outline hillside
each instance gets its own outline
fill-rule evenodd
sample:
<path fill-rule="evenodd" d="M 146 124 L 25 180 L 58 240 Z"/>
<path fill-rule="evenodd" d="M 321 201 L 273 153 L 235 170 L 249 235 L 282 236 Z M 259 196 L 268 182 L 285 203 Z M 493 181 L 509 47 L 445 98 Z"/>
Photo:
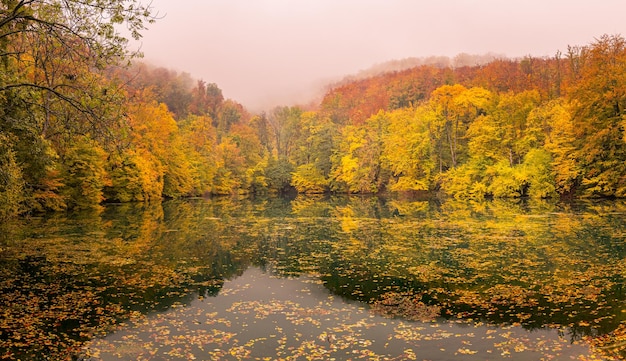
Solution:
<path fill-rule="evenodd" d="M 33 212 L 79 208 L 98 208 L 102 202 L 151 201 L 177 197 L 264 193 L 356 193 L 417 192 L 483 200 L 502 197 L 626 197 L 626 42 L 622 36 L 605 35 L 590 45 L 569 47 L 567 53 L 548 58 L 496 59 L 480 65 L 449 66 L 437 61 L 401 70 L 358 76 L 345 80 L 328 91 L 315 111 L 285 105 L 253 116 L 238 102 L 224 98 L 218 84 L 192 79 L 188 74 L 137 64 L 129 68 L 108 66 L 103 73 L 94 74 L 88 66 L 71 68 L 72 74 L 59 77 L 60 84 L 75 83 L 49 95 L 45 84 L 36 85 L 42 91 L 3 91 L 0 145 L 0 219 Z M 37 68 L 38 63 L 22 63 L 17 69 L 9 62 L 5 63 L 6 73 L 23 82 L 44 80 L 27 78 L 51 70 Z M 408 60 L 388 63 L 399 69 L 416 61 Z M 63 69 L 66 65 L 59 57 L 54 64 Z M 79 84 L 86 93 L 75 92 Z"/>
<path fill-rule="evenodd" d="M 347 78 L 333 86 L 327 93 L 321 103 L 321 109 L 337 122 L 342 124 L 347 122 L 360 123 L 380 110 L 391 110 L 418 104 L 427 99 L 432 91 L 440 86 L 448 84 L 459 84 L 469 87 L 482 87 L 494 92 L 537 90 L 546 98 L 558 97 L 565 89 L 567 80 L 573 81 L 572 59 L 577 55 L 572 53 L 566 57 L 559 55 L 552 58 L 539 58 L 527 57 L 516 60 L 512 59 L 494 58 L 488 62 L 470 66 L 464 66 L 466 61 L 453 62 L 457 66 L 452 66 L 449 59 L 433 59 L 434 63 L 422 60 L 420 65 L 406 69 L 381 72 L 375 69 L 394 69 L 396 64 L 409 65 L 412 61 L 389 62 L 387 66 L 376 67 L 359 75 Z M 490 58 L 486 55 L 485 60 Z"/>

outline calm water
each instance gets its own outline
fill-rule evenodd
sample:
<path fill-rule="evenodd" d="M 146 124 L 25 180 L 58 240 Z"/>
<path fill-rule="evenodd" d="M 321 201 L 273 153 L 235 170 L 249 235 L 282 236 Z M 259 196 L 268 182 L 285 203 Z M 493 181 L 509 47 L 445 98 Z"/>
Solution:
<path fill-rule="evenodd" d="M 167 360 L 450 360 L 573 360 L 625 359 L 626 355 L 626 296 L 623 289 L 626 272 L 626 203 L 622 201 L 566 203 L 423 201 L 363 197 L 293 199 L 233 200 L 191 200 L 149 205 L 109 205 L 101 212 L 54 215 L 0 226 L 0 359 Z"/>

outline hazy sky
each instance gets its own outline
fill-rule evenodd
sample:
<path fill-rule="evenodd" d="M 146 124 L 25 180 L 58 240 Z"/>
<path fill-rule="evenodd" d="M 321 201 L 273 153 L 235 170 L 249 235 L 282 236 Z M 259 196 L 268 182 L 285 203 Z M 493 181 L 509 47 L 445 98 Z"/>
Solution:
<path fill-rule="evenodd" d="M 163 16 L 144 33 L 141 48 L 147 62 L 190 73 L 194 78 L 217 83 L 227 98 L 233 99 L 253 110 L 279 105 L 287 105 L 311 96 L 310 90 L 326 81 L 343 77 L 387 60 L 436 55 L 454 56 L 459 53 L 482 54 L 491 52 L 513 57 L 528 55 L 550 56 L 570 45 L 586 45 L 603 34 L 626 34 L 626 0 L 328 0 L 152 0 L 153 7 Z"/>

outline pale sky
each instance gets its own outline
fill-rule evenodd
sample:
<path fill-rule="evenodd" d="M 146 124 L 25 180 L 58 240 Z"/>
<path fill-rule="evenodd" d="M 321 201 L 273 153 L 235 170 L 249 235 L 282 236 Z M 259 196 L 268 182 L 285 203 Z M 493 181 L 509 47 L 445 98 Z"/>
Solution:
<path fill-rule="evenodd" d="M 442 55 L 452 57 L 460 53 L 483 54 L 490 52 L 515 57 L 527 55 L 552 57 L 558 50 L 565 51 L 568 45 L 588 45 L 603 34 L 620 34 L 626 36 L 626 0 L 305 0 L 152 0 L 152 5 L 162 18 L 145 31 L 141 44 L 144 60 L 152 64 L 190 73 L 192 77 L 216 84 L 223 90 L 224 96 L 239 102 L 254 111 L 301 102 L 312 96 L 312 90 L 331 80 L 335 80 L 388 60 Z"/>

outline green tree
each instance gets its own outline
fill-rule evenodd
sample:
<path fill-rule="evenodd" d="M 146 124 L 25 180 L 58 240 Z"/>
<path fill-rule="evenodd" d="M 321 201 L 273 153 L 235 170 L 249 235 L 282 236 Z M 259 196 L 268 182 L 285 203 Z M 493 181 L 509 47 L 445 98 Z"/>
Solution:
<path fill-rule="evenodd" d="M 296 145 L 291 158 L 296 166 L 296 169 L 293 175 L 293 184 L 300 193 L 321 193 L 328 190 L 329 182 L 329 176 L 332 168 L 331 157 L 338 134 L 336 125 L 330 121 L 330 119 L 314 112 L 306 112 L 301 115 L 299 137 L 296 141 Z"/>
<path fill-rule="evenodd" d="M 528 189 L 524 191 L 530 198 L 550 198 L 557 195 L 553 167 L 553 158 L 549 152 L 542 148 L 536 148 L 531 150 L 525 155 L 523 163 L 521 167 L 525 177 L 525 183 L 528 185 Z"/>
<path fill-rule="evenodd" d="M 280 193 L 288 193 L 292 188 L 292 174 L 294 171 L 294 166 L 289 160 L 284 157 L 277 158 L 270 158 L 265 169 L 265 176 L 267 187 L 271 192 Z"/>
<path fill-rule="evenodd" d="M 14 150 L 13 151 L 9 137 L 0 133 L 0 220 L 2 220 L 16 216 L 20 213 L 21 207 L 23 200 L 23 191 L 24 185 L 21 170 L 17 163 Z"/>
<path fill-rule="evenodd" d="M 328 190 L 329 181 L 313 163 L 306 163 L 308 164 L 303 164 L 297 167 L 293 173 L 291 183 L 299 193 L 323 193 Z"/>

